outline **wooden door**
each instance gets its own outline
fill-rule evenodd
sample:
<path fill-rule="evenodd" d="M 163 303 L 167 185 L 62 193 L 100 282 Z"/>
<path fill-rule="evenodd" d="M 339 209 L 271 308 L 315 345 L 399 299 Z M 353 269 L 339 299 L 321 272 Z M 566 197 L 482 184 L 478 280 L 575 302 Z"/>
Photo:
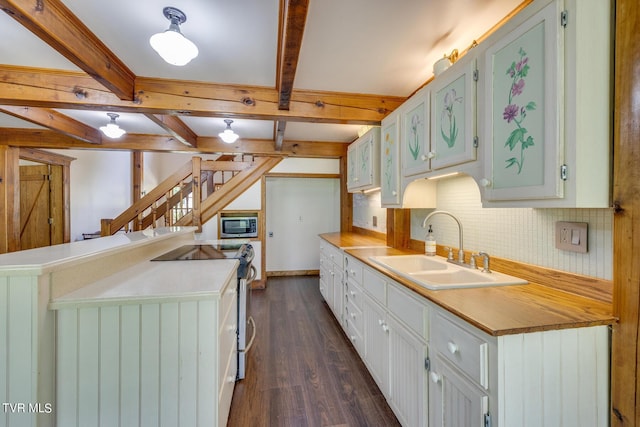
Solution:
<path fill-rule="evenodd" d="M 59 199 L 62 182 L 61 166 L 53 165 L 26 165 L 20 167 L 20 245 L 22 250 L 63 243 L 63 235 L 62 212 Z"/>

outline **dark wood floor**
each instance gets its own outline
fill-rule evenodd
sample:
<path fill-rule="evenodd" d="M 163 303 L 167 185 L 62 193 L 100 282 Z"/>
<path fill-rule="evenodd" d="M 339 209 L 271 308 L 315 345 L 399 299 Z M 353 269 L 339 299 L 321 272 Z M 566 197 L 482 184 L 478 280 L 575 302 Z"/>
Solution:
<path fill-rule="evenodd" d="M 398 426 L 398 422 L 380 391 L 319 293 L 317 276 L 313 277 L 293 277 L 269 278 L 266 289 L 252 291 L 251 312 L 258 326 L 258 334 L 249 354 L 246 378 L 236 384 L 234 392 L 228 426 Z"/>

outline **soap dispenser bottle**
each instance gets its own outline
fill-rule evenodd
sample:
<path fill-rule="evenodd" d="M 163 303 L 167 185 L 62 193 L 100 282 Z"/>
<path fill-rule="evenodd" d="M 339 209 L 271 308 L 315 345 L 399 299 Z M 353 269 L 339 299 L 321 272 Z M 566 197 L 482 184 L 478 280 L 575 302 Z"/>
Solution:
<path fill-rule="evenodd" d="M 436 254 L 436 242 L 435 238 L 433 234 L 432 226 L 430 223 L 425 241 L 425 254 L 429 256 L 435 256 Z"/>

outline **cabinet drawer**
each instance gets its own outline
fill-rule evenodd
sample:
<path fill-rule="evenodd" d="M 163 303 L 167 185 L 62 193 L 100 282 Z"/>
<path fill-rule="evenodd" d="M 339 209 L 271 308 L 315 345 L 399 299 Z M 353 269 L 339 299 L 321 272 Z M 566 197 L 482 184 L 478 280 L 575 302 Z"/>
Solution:
<path fill-rule="evenodd" d="M 349 256 L 344 256 L 344 266 L 345 274 L 347 277 L 352 279 L 359 284 L 362 285 L 363 281 L 362 278 L 363 274 L 363 270 L 364 264 L 354 258 Z"/>
<path fill-rule="evenodd" d="M 354 304 L 358 309 L 363 310 L 362 301 L 363 297 L 361 288 L 351 279 L 349 279 L 344 281 L 344 296 L 345 306 L 349 303 Z"/>
<path fill-rule="evenodd" d="M 363 289 L 365 289 L 372 298 L 382 305 L 386 305 L 387 300 L 386 295 L 386 280 L 382 277 L 365 268 L 363 274 Z"/>
<path fill-rule="evenodd" d="M 333 264 L 337 265 L 339 269 L 343 269 L 343 254 L 341 250 L 331 245 L 326 244 L 324 252 L 328 260 L 330 260 Z"/>
<path fill-rule="evenodd" d="M 394 316 L 403 322 L 413 331 L 425 340 L 429 340 L 428 331 L 428 309 L 427 305 L 409 294 L 399 285 L 392 283 L 387 287 L 387 308 Z"/>
<path fill-rule="evenodd" d="M 439 313 L 438 313 L 433 321 L 433 344 L 435 349 L 444 357 L 484 388 L 488 390 L 488 343 L 483 339 L 462 328 Z"/>
<path fill-rule="evenodd" d="M 353 326 L 357 331 L 360 335 L 363 335 L 364 327 L 364 322 L 362 310 L 356 306 L 350 301 L 349 303 L 345 305 L 345 317 L 349 323 L 353 325 Z"/>
<path fill-rule="evenodd" d="M 228 314 L 231 309 L 237 310 L 237 284 L 236 279 L 234 274 L 234 276 L 224 291 L 219 304 L 218 319 L 219 325 L 222 325 L 225 318 L 228 317 Z"/>

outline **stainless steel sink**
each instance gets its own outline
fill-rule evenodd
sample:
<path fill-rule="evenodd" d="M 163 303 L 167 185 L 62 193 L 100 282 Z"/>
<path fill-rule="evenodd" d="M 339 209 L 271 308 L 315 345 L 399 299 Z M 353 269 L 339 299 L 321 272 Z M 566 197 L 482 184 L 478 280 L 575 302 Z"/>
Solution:
<path fill-rule="evenodd" d="M 450 263 L 443 257 L 433 257 L 415 254 L 417 255 L 375 256 L 368 258 L 372 261 L 419 285 L 432 290 L 477 287 L 498 286 L 526 284 L 526 280 L 498 272 L 484 273 L 479 270 L 466 268 Z"/>

